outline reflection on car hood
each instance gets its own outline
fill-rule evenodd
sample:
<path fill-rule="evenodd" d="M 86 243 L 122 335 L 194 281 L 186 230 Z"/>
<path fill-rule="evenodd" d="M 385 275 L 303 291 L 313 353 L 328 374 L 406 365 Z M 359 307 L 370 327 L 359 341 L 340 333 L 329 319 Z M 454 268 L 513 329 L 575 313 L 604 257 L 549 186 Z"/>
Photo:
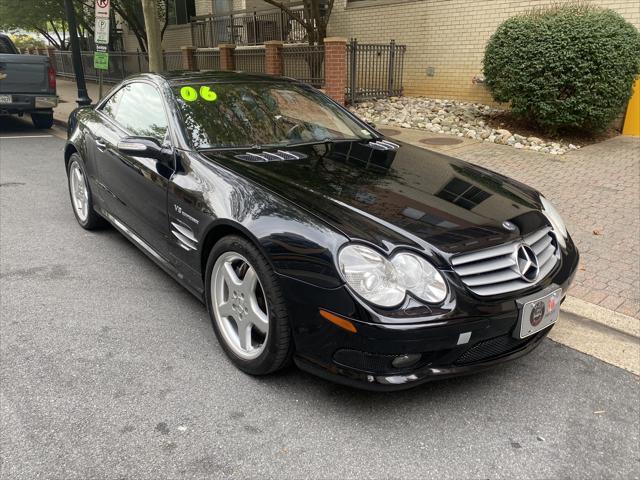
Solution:
<path fill-rule="evenodd" d="M 471 250 L 515 239 L 541 226 L 546 221 L 540 213 L 537 193 L 530 188 L 493 172 L 447 156 L 398 142 L 399 149 L 383 150 L 365 142 L 350 142 L 340 144 L 307 146 L 283 151 L 301 154 L 302 160 L 268 161 L 246 161 L 239 151 L 205 152 L 209 158 L 271 190 L 309 211 L 341 231 L 350 238 L 372 242 L 386 249 L 401 244 L 453 253 Z M 502 223 L 507 220 L 516 225 L 516 230 L 508 230 Z"/>

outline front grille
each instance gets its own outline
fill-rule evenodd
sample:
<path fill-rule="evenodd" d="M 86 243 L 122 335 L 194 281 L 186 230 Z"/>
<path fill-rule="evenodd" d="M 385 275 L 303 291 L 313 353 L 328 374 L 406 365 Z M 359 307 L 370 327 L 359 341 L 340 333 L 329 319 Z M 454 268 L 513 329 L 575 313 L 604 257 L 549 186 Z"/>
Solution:
<path fill-rule="evenodd" d="M 522 348 L 530 342 L 537 338 L 539 334 L 525 339 L 517 339 L 509 335 L 505 335 L 482 341 L 465 351 L 454 363 L 457 365 L 465 365 L 496 358 L 512 353 Z"/>
<path fill-rule="evenodd" d="M 529 287 L 546 277 L 553 269 L 560 259 L 558 245 L 553 231 L 549 226 L 524 236 L 523 242 L 514 242 L 482 250 L 455 256 L 451 261 L 454 270 L 468 288 L 477 295 L 485 296 L 498 295 L 523 289 Z M 518 270 L 517 250 L 521 243 L 529 246 L 537 256 L 539 272 L 534 282 L 530 282 L 522 278 Z"/>

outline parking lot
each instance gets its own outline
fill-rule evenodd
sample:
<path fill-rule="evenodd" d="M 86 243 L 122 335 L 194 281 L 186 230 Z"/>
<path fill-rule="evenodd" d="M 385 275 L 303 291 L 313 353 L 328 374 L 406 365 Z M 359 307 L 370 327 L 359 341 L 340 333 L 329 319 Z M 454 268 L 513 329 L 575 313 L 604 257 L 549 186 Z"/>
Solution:
<path fill-rule="evenodd" d="M 76 224 L 69 202 L 62 158 L 63 134 L 34 131 L 29 122 L 10 118 L 0 125 L 0 341 L 2 478 L 393 478 L 638 478 L 639 377 L 547 339 L 532 355 L 480 375 L 438 382 L 400 393 L 370 393 L 337 386 L 292 369 L 271 377 L 254 378 L 239 372 L 225 357 L 214 336 L 205 307 L 113 229 L 87 233 Z"/>

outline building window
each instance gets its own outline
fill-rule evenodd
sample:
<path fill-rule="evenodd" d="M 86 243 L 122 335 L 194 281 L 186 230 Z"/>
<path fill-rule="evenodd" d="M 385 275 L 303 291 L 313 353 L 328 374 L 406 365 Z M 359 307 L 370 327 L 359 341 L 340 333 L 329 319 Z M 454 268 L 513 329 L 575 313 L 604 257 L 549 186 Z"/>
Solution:
<path fill-rule="evenodd" d="M 452 178 L 436 195 L 436 196 L 469 210 L 475 207 L 491 196 L 491 194 L 459 178 Z"/>
<path fill-rule="evenodd" d="M 195 0 L 168 0 L 167 4 L 168 14 L 168 23 L 171 25 L 186 24 L 190 22 L 190 18 L 196 14 L 195 5 Z"/>

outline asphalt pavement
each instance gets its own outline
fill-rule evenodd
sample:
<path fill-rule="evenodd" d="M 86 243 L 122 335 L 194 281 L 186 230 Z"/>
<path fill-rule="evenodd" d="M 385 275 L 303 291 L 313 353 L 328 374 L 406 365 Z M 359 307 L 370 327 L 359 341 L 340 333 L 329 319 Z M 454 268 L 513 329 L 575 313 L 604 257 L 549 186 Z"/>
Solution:
<path fill-rule="evenodd" d="M 70 206 L 62 157 L 64 141 L 51 133 L 33 130 L 28 122 L 3 119 L 0 128 L 0 479 L 314 478 L 626 478 L 640 477 L 638 376 L 549 340 L 527 357 L 479 375 L 437 382 L 404 392 L 372 393 L 341 387 L 292 369 L 270 377 L 254 378 L 241 373 L 229 363 L 217 343 L 205 307 L 113 229 L 87 233 L 77 225 Z"/>

